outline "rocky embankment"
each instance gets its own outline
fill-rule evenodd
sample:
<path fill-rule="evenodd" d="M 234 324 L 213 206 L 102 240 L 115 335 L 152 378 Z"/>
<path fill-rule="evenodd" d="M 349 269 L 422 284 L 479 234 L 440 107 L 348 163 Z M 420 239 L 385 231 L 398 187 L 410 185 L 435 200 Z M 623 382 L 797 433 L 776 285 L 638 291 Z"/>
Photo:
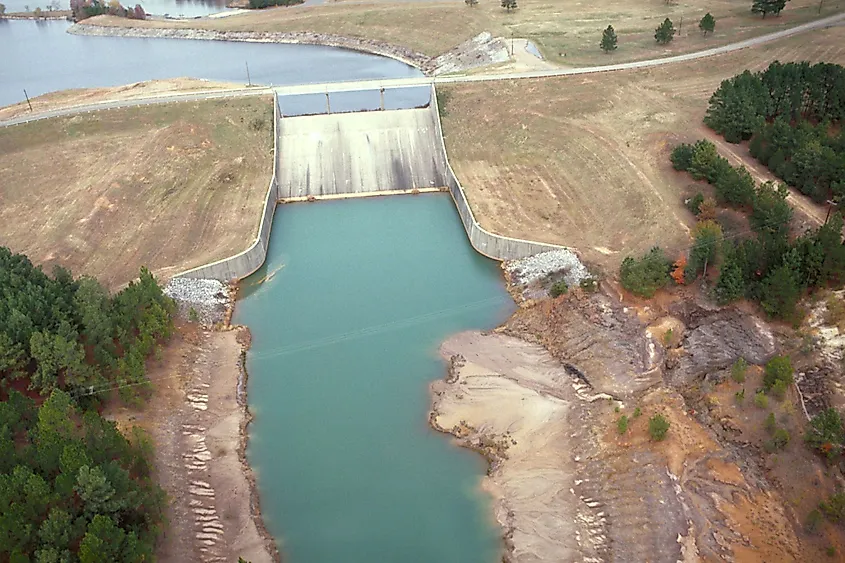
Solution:
<path fill-rule="evenodd" d="M 484 32 L 437 57 L 431 57 L 408 48 L 377 40 L 310 32 L 275 32 L 223 31 L 200 29 L 161 27 L 130 27 L 77 23 L 68 29 L 69 33 L 80 35 L 124 37 L 164 38 L 270 43 L 316 45 L 348 49 L 392 58 L 418 68 L 430 76 L 464 71 L 492 64 L 508 61 L 510 57 L 505 41 Z"/>
<path fill-rule="evenodd" d="M 740 443 L 730 441 L 720 427 L 691 410 L 684 394 L 705 382 L 708 374 L 728 368 L 739 355 L 764 362 L 775 350 L 774 336 L 746 314 L 690 306 L 670 312 L 627 307 L 610 296 L 572 291 L 562 298 L 526 302 L 505 325 L 492 334 L 462 333 L 447 340 L 440 350 L 451 366 L 447 378 L 433 384 L 432 426 L 454 436 L 458 444 L 482 453 L 490 464 L 484 487 L 493 496 L 495 513 L 507 545 L 505 561 L 645 561 L 675 563 L 679 561 L 740 560 L 752 552 L 759 561 L 801 561 L 800 545 L 789 516 L 789 508 L 773 487 L 759 463 Z M 672 423 L 665 442 L 652 442 L 648 430 L 648 419 L 659 412 Z M 627 416 L 626 431 L 619 431 L 618 419 Z"/>

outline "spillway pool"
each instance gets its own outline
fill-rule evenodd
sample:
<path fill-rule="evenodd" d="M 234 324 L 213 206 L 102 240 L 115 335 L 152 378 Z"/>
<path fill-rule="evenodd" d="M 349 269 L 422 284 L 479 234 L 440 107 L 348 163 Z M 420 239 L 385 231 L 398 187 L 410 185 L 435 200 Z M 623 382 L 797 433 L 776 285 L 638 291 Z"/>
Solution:
<path fill-rule="evenodd" d="M 379 562 L 426 563 L 491 563 L 500 551 L 499 535 L 479 484 L 486 465 L 476 454 L 454 447 L 447 438 L 427 426 L 429 381 L 445 376 L 445 363 L 438 357 L 437 347 L 448 335 L 463 330 L 493 328 L 514 311 L 496 263 L 479 255 L 470 246 L 448 193 L 283 205 L 276 212 L 267 262 L 261 270 L 242 283 L 242 298 L 236 307 L 235 322 L 250 326 L 254 341 L 247 357 L 249 405 L 256 417 L 250 428 L 248 459 L 256 473 L 264 522 L 277 540 L 286 560 L 295 563 Z"/>

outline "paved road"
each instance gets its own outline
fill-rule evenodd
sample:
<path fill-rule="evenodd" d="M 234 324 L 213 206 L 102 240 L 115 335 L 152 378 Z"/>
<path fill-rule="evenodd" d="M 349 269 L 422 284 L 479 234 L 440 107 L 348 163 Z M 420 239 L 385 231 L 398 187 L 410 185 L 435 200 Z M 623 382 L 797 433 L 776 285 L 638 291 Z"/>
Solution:
<path fill-rule="evenodd" d="M 553 77 L 646 68 L 694 60 L 735 51 L 818 29 L 831 27 L 845 23 L 845 13 L 824 18 L 783 30 L 742 41 L 691 53 L 656 59 L 598 66 L 495 74 L 463 75 L 453 75 L 433 78 L 429 77 L 309 84 L 269 88 L 258 88 L 203 92 L 108 102 L 78 106 L 36 114 L 29 114 L 5 121 L 0 121 L 0 126 L 6 126 L 54 117 L 94 111 L 159 103 L 213 99 L 226 97 L 268 94 L 274 90 L 280 95 L 286 95 L 385 89 L 427 86 L 433 84 Z"/>

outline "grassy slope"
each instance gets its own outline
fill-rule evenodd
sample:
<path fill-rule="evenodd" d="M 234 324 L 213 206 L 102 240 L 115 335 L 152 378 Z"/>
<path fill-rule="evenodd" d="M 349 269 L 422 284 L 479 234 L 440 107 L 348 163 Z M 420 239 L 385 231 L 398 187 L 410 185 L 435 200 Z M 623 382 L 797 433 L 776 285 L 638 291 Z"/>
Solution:
<path fill-rule="evenodd" d="M 708 98 L 721 81 L 747 68 L 762 69 L 772 60 L 821 60 L 845 63 L 845 27 L 836 27 L 808 37 L 795 37 L 762 47 L 699 61 L 655 69 L 540 80 L 460 84 L 441 88 L 450 97 L 443 127 L 450 159 L 467 192 L 471 204 L 484 227 L 502 234 L 575 246 L 590 260 L 615 269 L 626 254 L 644 251 L 655 243 L 676 250 L 689 243 L 685 230 L 694 218 L 682 206 L 682 194 L 702 189 L 685 175 L 672 171 L 668 158 L 670 148 L 680 141 L 692 141 L 709 134 L 701 124 Z"/>
<path fill-rule="evenodd" d="M 16 251 L 26 253 L 38 265 L 62 264 L 78 274 L 93 275 L 113 288 L 132 279 L 143 264 L 166 276 L 243 250 L 255 237 L 272 164 L 272 104 L 269 97 L 228 101 L 212 101 L 132 108 L 47 120 L 0 130 L 0 242 Z M 253 120 L 263 121 L 262 129 L 256 131 Z"/>
<path fill-rule="evenodd" d="M 561 0 L 520 0 L 518 10 L 509 14 L 494 0 L 484 0 L 471 9 L 458 0 L 447 2 L 377 2 L 369 4 L 338 3 L 309 7 L 278 8 L 218 19 L 171 21 L 138 21 L 107 17 L 96 18 L 91 22 L 111 26 L 197 28 L 225 31 L 309 31 L 375 39 L 408 47 L 431 56 L 439 55 L 484 30 L 503 37 L 528 37 L 536 42 L 549 60 L 569 65 L 581 65 L 642 59 L 691 51 L 744 39 L 817 18 L 818 0 L 791 0 L 782 16 L 763 19 L 750 13 L 750 0 L 681 0 L 670 6 L 659 0 L 633 0 L 623 3 L 613 0 L 601 0 L 575 4 Z M 671 17 L 682 32 L 668 48 L 658 47 L 653 38 L 654 30 L 665 17 Z M 619 50 L 611 57 L 604 56 L 598 48 L 602 30 L 609 24 L 615 25 L 619 39 Z M 696 25 L 708 10 L 718 19 L 715 36 L 702 38 Z M 845 0 L 826 0 L 821 16 L 845 10 Z"/>

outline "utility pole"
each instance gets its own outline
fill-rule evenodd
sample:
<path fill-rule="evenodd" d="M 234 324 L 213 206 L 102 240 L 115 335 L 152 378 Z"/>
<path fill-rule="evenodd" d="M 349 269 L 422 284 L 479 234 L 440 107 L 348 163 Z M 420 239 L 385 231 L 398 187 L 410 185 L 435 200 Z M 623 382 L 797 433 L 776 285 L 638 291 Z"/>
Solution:
<path fill-rule="evenodd" d="M 33 111 L 30 100 L 28 97 L 28 95 L 25 89 L 23 91 L 25 95 L 29 108 L 30 112 L 32 112 Z"/>
<path fill-rule="evenodd" d="M 512 29 L 512 33 L 511 52 L 511 57 L 514 57 L 514 32 Z"/>
<path fill-rule="evenodd" d="M 838 204 L 835 201 L 831 200 L 827 200 L 828 208 L 826 216 L 824 223 L 827 224 L 828 221 L 831 213 L 832 208 Z"/>
<path fill-rule="evenodd" d="M 247 77 L 248 77 L 248 86 L 251 86 L 251 82 L 249 70 L 247 61 L 245 61 Z"/>
<path fill-rule="evenodd" d="M 820 0 L 819 6 L 818 9 L 818 13 L 820 14 L 822 10 L 824 0 Z"/>
<path fill-rule="evenodd" d="M 380 89 L 380 108 L 382 111 L 385 110 L 385 102 L 384 98 L 385 92 L 385 88 L 382 86 Z"/>
<path fill-rule="evenodd" d="M 683 22 L 683 16 L 681 16 L 678 30 L 678 34 L 680 37 L 682 28 Z"/>

